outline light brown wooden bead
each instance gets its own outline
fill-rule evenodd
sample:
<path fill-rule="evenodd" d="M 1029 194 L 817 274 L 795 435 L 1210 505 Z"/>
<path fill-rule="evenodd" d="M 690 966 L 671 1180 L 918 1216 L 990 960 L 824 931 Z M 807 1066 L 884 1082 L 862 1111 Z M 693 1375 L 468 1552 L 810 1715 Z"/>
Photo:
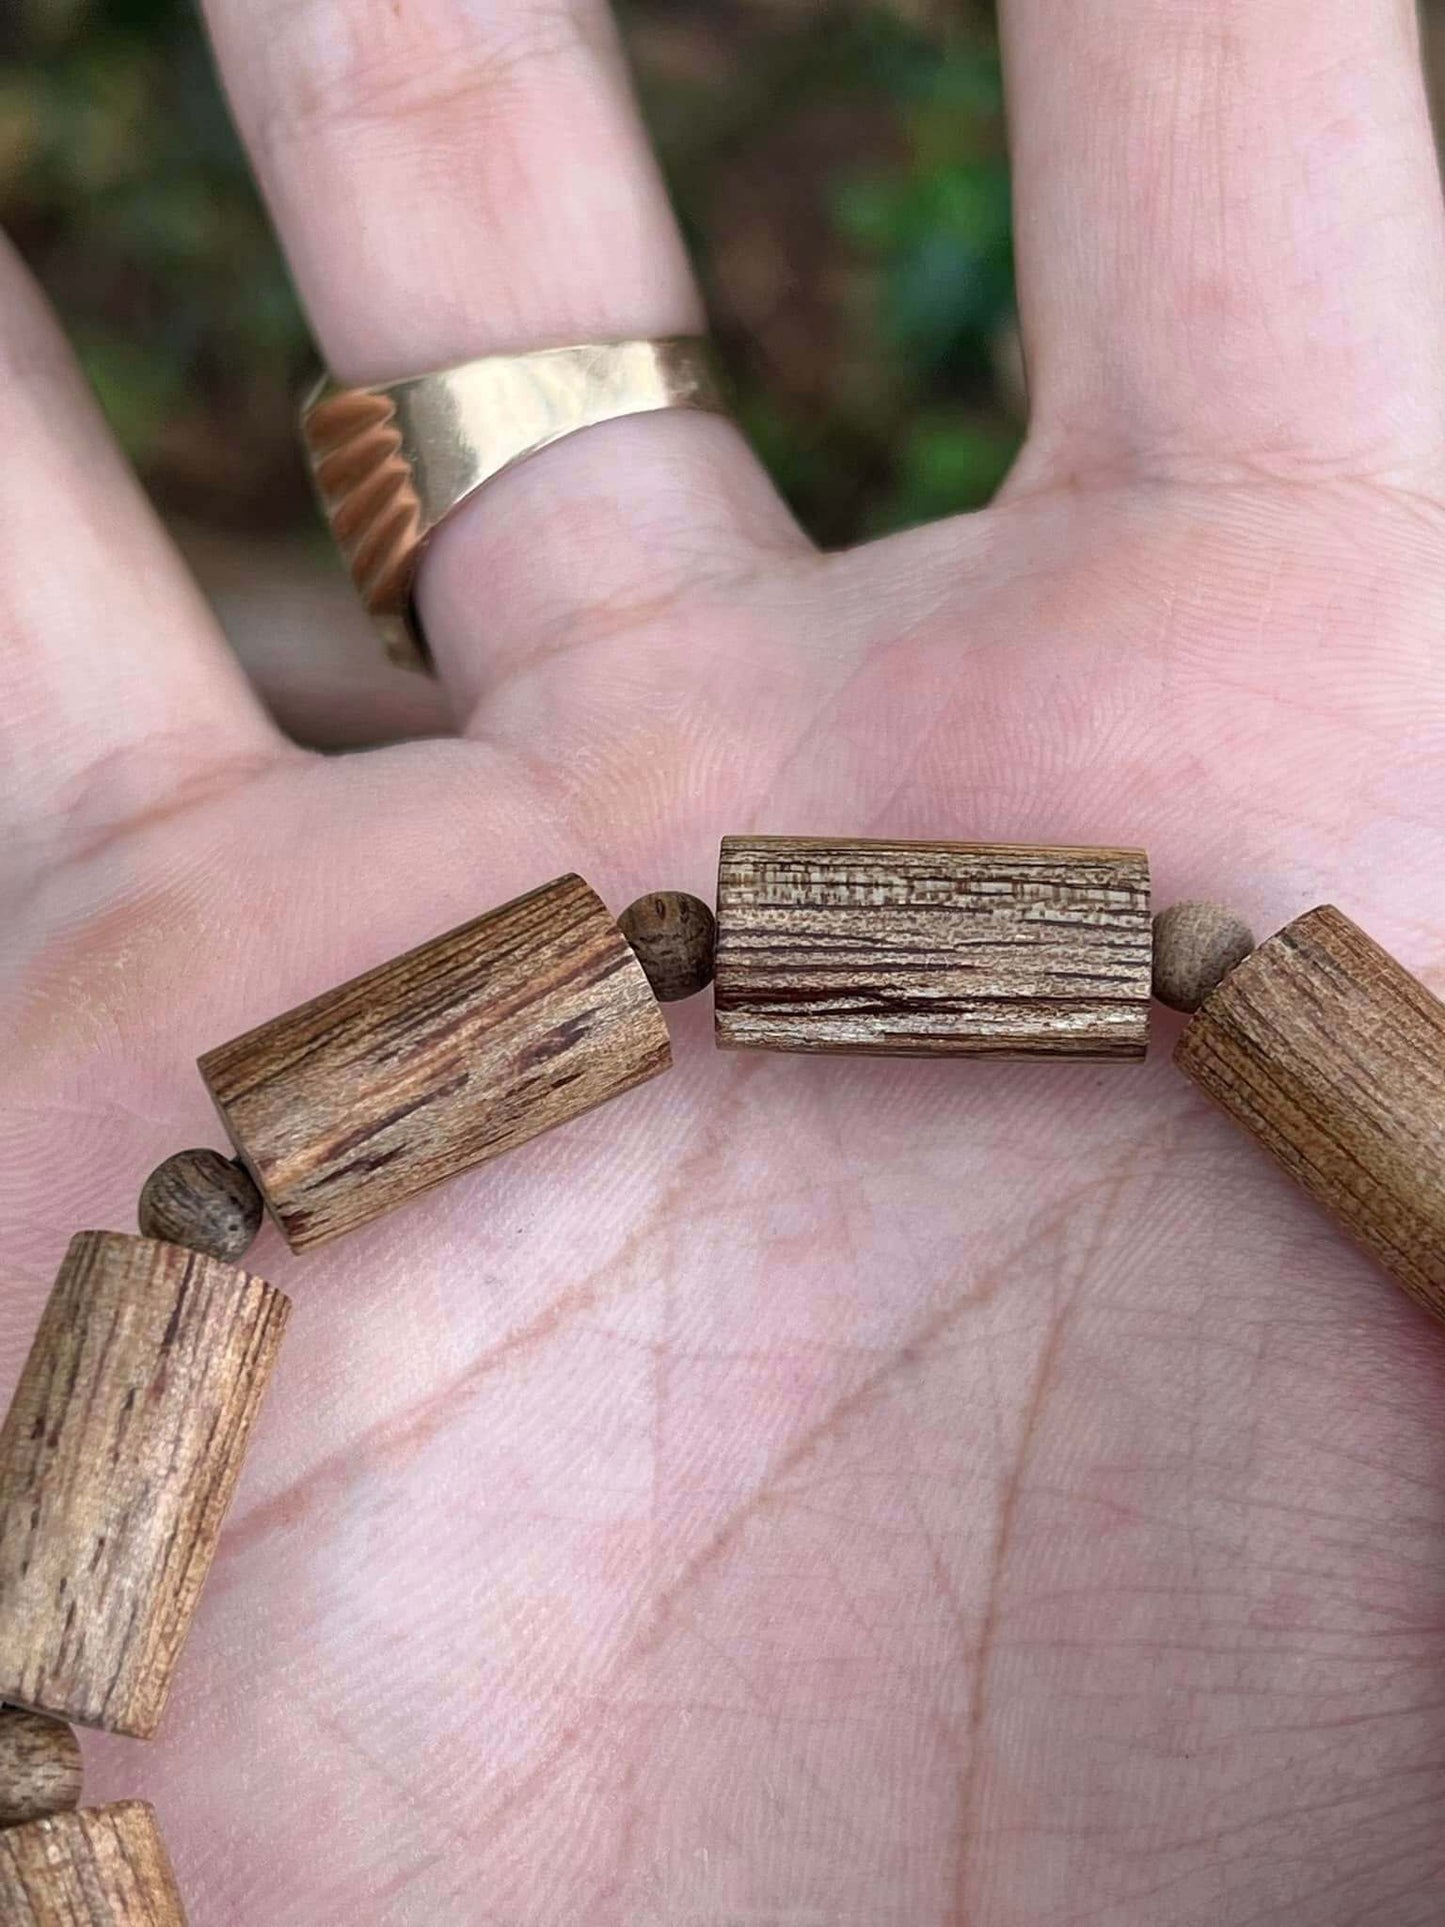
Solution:
<path fill-rule="evenodd" d="M 1187 1025 L 1174 1055 L 1178 1066 L 1278 1161 L 1331 1216 L 1431 1310 L 1445 1318 L 1445 1006 L 1341 912 L 1329 906 L 1310 911 L 1263 944 L 1230 974 Z"/>
<path fill-rule="evenodd" d="M 1256 940 L 1248 925 L 1231 910 L 1211 902 L 1187 901 L 1170 906 L 1156 915 L 1153 927 L 1153 995 L 1174 1010 L 1192 1013 L 1256 947 Z"/>
<path fill-rule="evenodd" d="M 146 1180 L 139 1199 L 138 1220 L 142 1236 L 183 1245 L 232 1264 L 242 1258 L 258 1234 L 264 1214 L 263 1202 L 253 1180 L 240 1164 L 211 1149 L 194 1149 L 177 1153 L 158 1166 Z"/>
<path fill-rule="evenodd" d="M 107 1232 L 81 1232 L 70 1243 L 0 1435 L 0 1700 L 144 1739 L 154 1734 L 213 1553 L 290 1308 L 287 1299 L 259 1278 L 178 1246 Z"/>
<path fill-rule="evenodd" d="M 40 1819 L 0 1833 L 0 1921 L 7 1927 L 186 1927 L 186 1917 L 173 1871 L 151 1807 L 143 1802 L 128 1801 Z"/>
<path fill-rule="evenodd" d="M 199 1065 L 229 1133 L 293 1248 L 311 1247 L 372 1220 L 447 1178 L 505 1152 L 660 1073 L 671 1061 L 666 1023 L 638 959 L 596 894 L 579 878 L 569 875 L 420 947 L 205 1055 Z"/>
<path fill-rule="evenodd" d="M 0 1708 L 0 1829 L 75 1808 L 82 1792 L 82 1760 L 77 1738 L 67 1722 L 15 1707 Z"/>
<path fill-rule="evenodd" d="M 769 837 L 729 837 L 723 842 L 719 876 L 715 1002 L 718 1045 L 794 1051 L 1139 1058 L 1146 1049 L 1150 979 L 1148 862 L 1143 852 Z"/>
<path fill-rule="evenodd" d="M 713 978 L 717 923 L 710 908 L 698 898 L 685 892 L 666 891 L 649 894 L 632 903 L 619 919 L 620 929 L 639 959 L 656 996 L 663 1002 L 683 1000 L 703 990 Z"/>

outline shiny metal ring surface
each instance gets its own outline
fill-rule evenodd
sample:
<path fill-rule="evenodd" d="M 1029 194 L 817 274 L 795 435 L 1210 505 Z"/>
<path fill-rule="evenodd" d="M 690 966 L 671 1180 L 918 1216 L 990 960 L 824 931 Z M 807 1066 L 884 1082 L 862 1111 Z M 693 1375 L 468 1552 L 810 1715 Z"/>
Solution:
<path fill-rule="evenodd" d="M 625 416 L 671 408 L 724 410 L 709 345 L 702 338 L 676 337 L 581 345 L 479 359 L 448 370 L 371 387 L 344 388 L 327 378 L 308 399 L 302 412 L 302 434 L 321 506 L 360 594 L 393 661 L 428 670 L 432 661 L 412 604 L 416 573 L 427 539 L 444 518 L 486 482 L 517 462 L 576 431 Z"/>

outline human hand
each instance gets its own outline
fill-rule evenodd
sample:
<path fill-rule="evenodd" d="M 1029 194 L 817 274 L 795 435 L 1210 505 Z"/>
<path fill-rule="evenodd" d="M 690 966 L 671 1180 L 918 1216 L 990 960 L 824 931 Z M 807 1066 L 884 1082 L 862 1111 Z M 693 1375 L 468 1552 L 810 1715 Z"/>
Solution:
<path fill-rule="evenodd" d="M 252 1262 L 296 1299 L 288 1343 L 160 1740 L 88 1742 L 91 1797 L 154 1797 L 196 1922 L 215 1927 L 821 1923 L 958 1927 L 1423 1923 L 1437 1920 L 1445 1649 L 1445 1340 L 1174 1074 L 1161 1047 L 1146 1068 L 726 1057 L 711 1051 L 704 1000 L 677 1009 L 672 1075 L 301 1264 L 267 1231 Z M 218 1137 L 191 1061 L 201 1048 L 572 866 L 620 906 L 646 887 L 708 888 L 719 834 L 747 830 L 1146 845 L 1159 897 L 1221 896 L 1266 929 L 1333 898 L 1437 986 L 1445 975 L 1443 222 L 1408 7 L 1396 0 L 1009 0 L 1005 7 L 1033 427 L 1017 473 L 989 512 L 828 559 L 809 551 L 731 428 L 693 415 L 636 419 L 573 438 L 497 481 L 444 529 L 423 574 L 423 611 L 461 736 L 326 761 L 288 746 L 265 719 L 101 434 L 19 270 L 5 266 L 0 315 L 0 810 L 3 814 L 3 1361 L 13 1376 L 70 1231 L 131 1222 L 140 1179 L 169 1150 Z M 514 0 L 209 0 L 222 66 L 330 364 L 343 379 L 378 380 L 496 349 L 692 328 L 696 302 L 599 13 Z"/>

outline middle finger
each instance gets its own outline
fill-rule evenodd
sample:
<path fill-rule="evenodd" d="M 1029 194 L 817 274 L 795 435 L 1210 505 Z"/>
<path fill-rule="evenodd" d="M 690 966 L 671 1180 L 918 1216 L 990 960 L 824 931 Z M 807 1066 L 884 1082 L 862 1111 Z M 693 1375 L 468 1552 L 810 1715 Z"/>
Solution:
<path fill-rule="evenodd" d="M 206 0 L 225 80 L 326 359 L 340 380 L 367 383 L 421 373 L 475 356 L 571 342 L 695 332 L 702 316 L 689 265 L 633 101 L 610 17 L 594 0 L 418 0 L 402 10 L 386 0 Z M 759 518 L 783 531 L 787 520 L 742 442 L 724 423 L 694 415 L 662 415 L 615 425 L 565 443 L 487 489 L 453 517 L 435 544 L 420 594 L 439 668 L 470 703 L 484 678 L 529 657 L 528 628 L 556 627 L 560 605 L 664 592 L 670 550 L 696 553 L 695 524 L 742 543 Z M 601 477 L 606 482 L 608 542 L 576 539 Z M 614 438 L 625 459 L 578 461 L 576 446 L 596 435 Z M 487 580 L 487 637 L 478 635 L 475 582 Z M 544 463 L 547 482 L 539 497 L 529 471 Z"/>

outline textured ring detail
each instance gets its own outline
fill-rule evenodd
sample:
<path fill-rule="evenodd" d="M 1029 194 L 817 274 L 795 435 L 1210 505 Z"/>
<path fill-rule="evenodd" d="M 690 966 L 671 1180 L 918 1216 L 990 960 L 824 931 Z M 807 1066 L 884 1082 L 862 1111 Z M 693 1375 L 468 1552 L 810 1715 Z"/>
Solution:
<path fill-rule="evenodd" d="M 388 656 L 402 665 L 429 671 L 432 659 L 412 605 L 415 577 L 427 539 L 444 518 L 484 483 L 515 463 L 578 430 L 629 415 L 671 408 L 724 411 L 711 351 L 703 338 L 677 337 L 574 346 L 479 359 L 447 370 L 372 387 L 346 388 L 324 379 L 302 410 L 302 433 L 321 506 L 368 612 L 381 632 Z"/>

